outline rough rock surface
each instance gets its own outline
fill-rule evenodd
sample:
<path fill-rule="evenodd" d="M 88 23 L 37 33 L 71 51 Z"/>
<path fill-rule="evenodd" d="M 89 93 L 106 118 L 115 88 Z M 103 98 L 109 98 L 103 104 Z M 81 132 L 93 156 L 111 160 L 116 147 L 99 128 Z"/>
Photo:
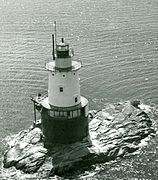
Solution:
<path fill-rule="evenodd" d="M 42 137 L 42 133 L 40 129 L 38 128 L 34 128 L 34 129 L 26 131 L 23 131 L 16 135 L 13 140 L 9 141 L 8 144 L 9 145 L 8 149 L 4 155 L 4 161 L 3 159 L 4 167 L 7 168 L 8 168 L 15 165 L 16 169 L 20 169 L 27 173 L 32 173 L 37 171 L 41 166 L 45 160 L 46 155 L 48 150 L 43 147 Z"/>
<path fill-rule="evenodd" d="M 155 131 L 152 120 L 152 110 L 149 106 L 141 104 L 139 101 L 128 102 L 116 104 L 114 105 L 107 105 L 103 110 L 99 111 L 90 111 L 89 114 L 90 118 L 89 127 L 89 137 L 85 138 L 82 142 L 77 142 L 73 144 L 65 145 L 55 145 L 47 154 L 47 150 L 44 147 L 42 139 L 42 133 L 40 129 L 36 128 L 27 131 L 23 131 L 16 135 L 13 139 L 9 141 L 7 140 L 8 147 L 6 152 L 4 155 L 4 167 L 8 168 L 13 166 L 17 169 L 19 169 L 24 172 L 30 173 L 37 172 L 35 177 L 46 177 L 56 175 L 61 175 L 71 171 L 97 163 L 100 163 L 112 160 L 118 157 L 122 157 L 128 153 L 134 152 L 140 148 L 142 140 L 146 137 L 151 137 L 155 135 Z"/>

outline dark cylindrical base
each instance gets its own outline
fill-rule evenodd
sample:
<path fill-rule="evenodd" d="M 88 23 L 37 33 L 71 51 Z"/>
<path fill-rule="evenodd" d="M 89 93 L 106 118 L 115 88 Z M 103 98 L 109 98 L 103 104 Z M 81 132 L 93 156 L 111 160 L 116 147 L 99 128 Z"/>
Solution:
<path fill-rule="evenodd" d="M 72 119 L 70 119 L 62 117 L 51 117 L 49 114 L 49 110 L 45 109 L 43 109 L 41 113 L 42 121 L 42 127 L 43 133 L 45 137 L 45 146 L 48 147 L 54 144 L 64 144 L 73 143 L 81 140 L 88 135 L 88 115 L 86 118 L 82 113 L 80 117 L 70 118 Z"/>

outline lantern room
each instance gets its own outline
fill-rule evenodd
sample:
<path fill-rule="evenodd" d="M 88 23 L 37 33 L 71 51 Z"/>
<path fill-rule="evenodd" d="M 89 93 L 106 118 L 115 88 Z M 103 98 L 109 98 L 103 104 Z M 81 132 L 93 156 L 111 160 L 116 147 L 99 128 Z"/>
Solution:
<path fill-rule="evenodd" d="M 69 53 L 69 44 L 68 44 L 64 42 L 64 38 L 62 38 L 60 43 L 56 45 L 56 54 L 55 65 L 56 67 L 54 68 L 61 70 L 67 70 L 71 69 L 72 65 L 72 60 Z"/>

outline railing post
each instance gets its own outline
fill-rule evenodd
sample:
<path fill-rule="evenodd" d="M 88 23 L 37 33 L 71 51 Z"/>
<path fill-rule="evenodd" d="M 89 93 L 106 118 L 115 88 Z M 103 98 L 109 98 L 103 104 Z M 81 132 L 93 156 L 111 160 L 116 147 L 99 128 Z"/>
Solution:
<path fill-rule="evenodd" d="M 36 124 L 36 109 L 35 100 L 34 103 L 34 127 Z"/>

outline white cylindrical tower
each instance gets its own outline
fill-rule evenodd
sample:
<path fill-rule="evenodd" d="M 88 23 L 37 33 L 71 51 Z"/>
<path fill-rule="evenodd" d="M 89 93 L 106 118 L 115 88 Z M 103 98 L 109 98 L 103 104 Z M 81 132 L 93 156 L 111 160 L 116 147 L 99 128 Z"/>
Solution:
<path fill-rule="evenodd" d="M 75 61 L 69 49 L 69 44 L 65 43 L 63 37 L 60 43 L 56 45 L 56 50 L 53 46 L 53 58 L 54 60 L 46 64 L 46 68 L 49 74 L 48 91 L 48 97 L 40 98 L 41 100 L 40 104 L 42 108 L 40 110 L 42 122 L 42 127 L 43 133 L 45 137 L 45 144 L 49 146 L 50 145 L 56 143 L 70 143 L 75 142 L 81 140 L 88 135 L 88 100 L 80 95 L 80 89 L 79 74 L 78 72 L 81 67 L 81 62 Z"/>
<path fill-rule="evenodd" d="M 81 62 L 76 61 L 72 61 L 72 57 L 70 55 L 69 49 L 69 45 L 66 43 L 64 43 L 64 39 L 62 37 L 62 42 L 57 45 L 56 48 L 56 57 L 55 61 L 51 62 L 46 65 L 46 69 L 50 72 L 49 73 L 48 96 L 49 104 L 53 106 L 60 107 L 70 107 L 74 106 L 79 105 L 81 101 L 80 92 L 80 88 L 78 71 L 81 67 Z"/>
<path fill-rule="evenodd" d="M 69 107 L 74 106 L 80 103 L 80 88 L 79 81 L 78 70 L 63 72 L 54 71 L 54 72 L 49 70 L 49 77 L 48 94 L 49 104 L 53 106 L 62 107 Z"/>

